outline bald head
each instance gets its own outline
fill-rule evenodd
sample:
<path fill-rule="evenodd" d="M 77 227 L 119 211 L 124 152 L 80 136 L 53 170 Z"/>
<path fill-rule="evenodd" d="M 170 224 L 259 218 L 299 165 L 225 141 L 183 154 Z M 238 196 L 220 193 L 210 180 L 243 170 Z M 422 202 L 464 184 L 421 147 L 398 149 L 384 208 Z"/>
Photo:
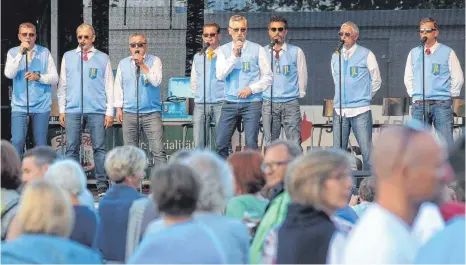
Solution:
<path fill-rule="evenodd" d="M 403 126 L 398 126 L 384 129 L 380 135 L 380 139 L 377 143 L 372 153 L 374 171 L 378 177 L 389 177 L 404 167 L 415 164 L 422 163 L 424 157 L 433 154 L 441 152 L 441 148 L 439 143 L 429 131 L 414 131 Z"/>

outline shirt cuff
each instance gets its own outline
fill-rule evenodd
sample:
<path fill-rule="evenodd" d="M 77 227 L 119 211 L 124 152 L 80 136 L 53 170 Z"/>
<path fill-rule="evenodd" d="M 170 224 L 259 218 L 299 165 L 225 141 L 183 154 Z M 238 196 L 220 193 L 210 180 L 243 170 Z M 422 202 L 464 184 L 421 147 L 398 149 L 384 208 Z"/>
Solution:
<path fill-rule="evenodd" d="M 306 94 L 306 92 L 300 92 L 299 98 L 304 98 Z"/>
<path fill-rule="evenodd" d="M 113 117 L 114 116 L 114 112 L 112 107 L 111 109 L 107 109 L 105 116 L 106 114 L 106 116 L 110 116 Z"/>

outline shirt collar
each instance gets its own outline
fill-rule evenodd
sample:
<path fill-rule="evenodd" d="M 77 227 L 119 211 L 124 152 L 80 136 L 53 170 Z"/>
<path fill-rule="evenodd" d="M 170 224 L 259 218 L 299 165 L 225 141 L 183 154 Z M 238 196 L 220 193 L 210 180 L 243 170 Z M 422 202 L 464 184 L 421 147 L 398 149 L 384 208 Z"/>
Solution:
<path fill-rule="evenodd" d="M 284 42 L 280 49 L 284 51 L 288 51 L 287 50 L 288 46 L 287 48 L 287 44 L 288 43 Z M 274 48 L 269 46 L 269 50 L 270 50 Z"/>
<path fill-rule="evenodd" d="M 344 46 L 342 50 L 343 50 L 343 53 L 347 51 L 350 53 L 350 54 L 354 52 L 356 49 L 358 45 L 355 43 L 350 49 L 346 50 L 346 49 Z"/>
<path fill-rule="evenodd" d="M 219 51 L 220 46 L 219 46 L 212 51 L 216 54 L 217 54 L 218 49 Z M 205 53 L 207 54 L 209 50 L 210 49 L 206 49 Z"/>
<path fill-rule="evenodd" d="M 437 40 L 433 46 L 429 48 L 432 54 L 433 53 L 434 53 L 437 48 L 439 47 L 440 43 L 438 43 Z M 427 50 L 426 46 L 425 48 L 424 46 L 424 51 Z"/>
<path fill-rule="evenodd" d="M 94 46 L 92 46 L 88 49 L 87 53 L 88 51 L 88 53 L 95 52 L 95 50 L 96 50 Z M 76 53 L 80 53 L 81 52 L 81 48 L 79 45 L 76 50 Z"/>
<path fill-rule="evenodd" d="M 37 52 L 37 48 L 38 49 L 36 44 L 34 44 L 33 48 L 30 50 L 33 52 Z"/>
<path fill-rule="evenodd" d="M 248 43 L 247 39 L 246 41 L 245 39 L 244 42 L 242 49 L 246 48 Z M 233 41 L 231 42 L 232 44 L 232 51 L 233 49 Z"/>

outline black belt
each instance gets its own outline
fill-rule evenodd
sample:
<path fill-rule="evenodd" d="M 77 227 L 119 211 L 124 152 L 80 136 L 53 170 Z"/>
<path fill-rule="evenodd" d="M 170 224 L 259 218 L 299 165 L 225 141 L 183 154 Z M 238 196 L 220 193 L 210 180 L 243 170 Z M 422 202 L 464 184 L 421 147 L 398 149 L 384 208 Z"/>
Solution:
<path fill-rule="evenodd" d="M 425 104 L 427 105 L 440 104 L 446 103 L 450 103 L 450 100 L 425 100 Z M 421 100 L 417 100 L 413 102 L 416 104 L 423 104 L 423 101 Z"/>

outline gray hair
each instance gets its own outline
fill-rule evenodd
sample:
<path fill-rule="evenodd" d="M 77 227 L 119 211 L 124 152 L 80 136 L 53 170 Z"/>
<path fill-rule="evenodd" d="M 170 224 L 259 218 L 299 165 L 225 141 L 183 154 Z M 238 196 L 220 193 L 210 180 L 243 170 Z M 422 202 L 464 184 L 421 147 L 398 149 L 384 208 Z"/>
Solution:
<path fill-rule="evenodd" d="M 361 199 L 368 202 L 372 202 L 375 200 L 376 192 L 376 178 L 374 177 L 369 177 L 363 179 L 360 185 L 358 193 Z"/>
<path fill-rule="evenodd" d="M 199 197 L 201 186 L 198 174 L 191 168 L 189 166 L 177 163 L 173 163 L 165 165 L 153 170 L 151 179 L 153 200 L 160 213 L 163 213 L 169 216 L 189 216 L 195 211 Z"/>
<path fill-rule="evenodd" d="M 183 160 L 182 163 L 186 164 L 192 168 L 199 175 L 201 184 L 201 191 L 197 206 L 197 211 L 203 211 L 221 213 L 224 211 L 228 199 L 234 195 L 233 187 L 234 183 L 233 173 L 227 162 L 215 153 L 209 151 L 197 150 L 192 152 L 192 155 Z"/>
<path fill-rule="evenodd" d="M 120 146 L 113 149 L 107 154 L 105 161 L 105 168 L 108 175 L 111 180 L 118 183 L 124 181 L 125 177 L 130 176 L 135 176 L 139 172 L 143 170 L 147 167 L 146 155 L 144 151 L 137 147 L 130 145 L 123 145 L 125 146 Z"/>
<path fill-rule="evenodd" d="M 352 161 L 350 155 L 341 149 L 332 148 L 328 149 L 312 151 L 294 160 L 288 167 L 285 178 L 286 189 L 288 192 L 292 201 L 295 202 L 306 205 L 311 205 L 318 209 L 322 208 L 321 192 L 325 181 L 330 177 L 332 172 L 337 169 L 342 167 L 351 168 Z"/>
<path fill-rule="evenodd" d="M 229 20 L 229 23 L 236 21 L 245 21 L 247 24 L 247 20 L 244 16 L 238 15 L 232 15 Z"/>
<path fill-rule="evenodd" d="M 35 164 L 40 167 L 45 165 L 49 165 L 55 162 L 58 158 L 56 151 L 52 148 L 48 146 L 37 146 L 33 148 L 26 151 L 24 155 L 24 158 L 29 157 L 33 157 L 34 159 Z"/>
<path fill-rule="evenodd" d="M 70 193 L 75 196 L 80 195 L 86 188 L 87 179 L 85 173 L 80 165 L 76 161 L 68 159 L 66 159 L 57 162 L 51 165 L 46 172 L 43 178 L 51 183 L 52 183 Z"/>
<path fill-rule="evenodd" d="M 170 158 L 168 162 L 169 164 L 174 163 L 176 163 L 182 161 L 182 160 L 187 158 L 192 155 L 192 151 L 188 149 L 179 149 L 181 150 L 177 150 Z"/>
<path fill-rule="evenodd" d="M 343 23 L 341 27 L 342 28 L 344 26 L 348 26 L 352 28 L 353 29 L 353 33 L 355 33 L 359 35 L 359 30 L 358 26 L 354 23 L 350 21 L 346 21 L 348 22 Z"/>
<path fill-rule="evenodd" d="M 134 32 L 136 33 L 132 33 L 129 38 L 129 40 L 134 37 L 135 37 L 139 36 L 143 38 L 146 43 L 147 43 L 147 39 L 145 34 L 140 32 Z"/>
<path fill-rule="evenodd" d="M 302 154 L 302 150 L 301 146 L 296 143 L 297 142 L 286 140 L 282 140 L 278 139 L 278 140 L 273 141 L 267 146 L 267 150 L 268 149 L 272 147 L 276 147 L 281 145 L 285 146 L 289 155 L 291 159 L 293 159 L 301 155 Z"/>

